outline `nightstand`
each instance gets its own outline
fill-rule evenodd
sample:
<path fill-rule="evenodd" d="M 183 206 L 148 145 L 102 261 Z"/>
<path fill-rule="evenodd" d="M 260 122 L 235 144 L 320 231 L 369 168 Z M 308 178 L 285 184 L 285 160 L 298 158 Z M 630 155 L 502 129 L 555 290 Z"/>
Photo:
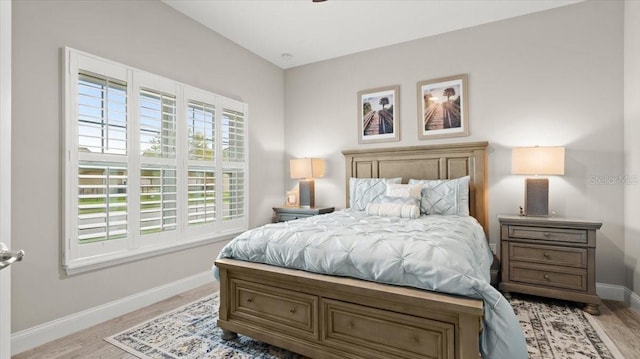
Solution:
<path fill-rule="evenodd" d="M 282 222 L 309 217 L 322 214 L 330 213 L 334 211 L 334 207 L 315 207 L 311 208 L 291 207 L 273 207 L 274 215 L 273 222 Z"/>
<path fill-rule="evenodd" d="M 511 291 L 584 303 L 583 311 L 595 315 L 600 315 L 599 306 L 602 302 L 596 293 L 595 278 L 596 231 L 601 227 L 603 223 L 586 220 L 557 217 L 534 217 L 511 215 L 498 215 L 501 228 L 501 248 L 502 278 L 499 287 L 507 298 Z"/>

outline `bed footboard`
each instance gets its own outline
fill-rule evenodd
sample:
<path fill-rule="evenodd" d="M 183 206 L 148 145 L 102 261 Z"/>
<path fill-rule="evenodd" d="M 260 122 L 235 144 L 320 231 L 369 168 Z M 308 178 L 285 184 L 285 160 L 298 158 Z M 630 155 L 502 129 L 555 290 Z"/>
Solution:
<path fill-rule="evenodd" d="M 380 359 L 403 358 L 438 358 L 477 359 L 479 355 L 479 337 L 484 304 L 480 300 L 347 278 L 322 275 L 267 265 L 230 259 L 220 259 L 215 262 L 220 274 L 220 306 L 218 326 L 224 330 L 223 340 L 233 339 L 237 333 L 316 359 L 329 358 L 371 358 Z"/>

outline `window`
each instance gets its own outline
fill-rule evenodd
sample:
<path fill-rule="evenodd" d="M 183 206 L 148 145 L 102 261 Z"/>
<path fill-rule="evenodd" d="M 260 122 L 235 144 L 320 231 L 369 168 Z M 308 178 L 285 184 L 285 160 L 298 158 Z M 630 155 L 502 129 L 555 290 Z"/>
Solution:
<path fill-rule="evenodd" d="M 188 160 L 188 225 L 195 226 L 210 223 L 216 219 L 216 184 L 215 141 L 215 106 L 205 101 L 213 102 L 213 99 L 207 99 L 207 95 L 187 92 L 187 96 L 202 98 L 204 101 L 189 100 L 187 108 L 188 142 L 189 151 Z"/>
<path fill-rule="evenodd" d="M 174 95 L 166 94 L 149 89 L 142 89 L 140 92 L 140 146 L 141 156 L 146 157 L 176 158 L 176 99 Z"/>
<path fill-rule="evenodd" d="M 215 208 L 215 174 L 214 170 L 198 169 L 191 167 L 188 172 L 188 224 L 193 225 L 204 224 L 208 222 L 212 222 L 216 217 Z"/>
<path fill-rule="evenodd" d="M 245 147 L 245 118 L 244 113 L 225 108 L 222 111 L 222 145 L 223 167 L 223 180 L 225 190 L 223 193 L 223 220 L 233 220 L 245 217 L 245 173 L 244 169 Z"/>
<path fill-rule="evenodd" d="M 72 49 L 65 48 L 65 99 L 65 232 L 64 265 L 67 272 L 74 273 L 136 259 L 158 253 L 229 238 L 247 229 L 248 182 L 247 143 L 247 105 L 200 89 Z"/>
<path fill-rule="evenodd" d="M 126 155 L 127 105 L 127 86 L 126 82 L 103 76 L 80 72 L 78 76 L 77 92 L 78 102 L 78 150 L 96 153 L 106 153 Z"/>
<path fill-rule="evenodd" d="M 140 235 L 173 230 L 177 230 L 177 198 L 176 169 L 148 166 L 143 166 L 140 171 Z"/>
<path fill-rule="evenodd" d="M 127 172 L 122 164 L 80 162 L 78 169 L 78 242 L 82 244 L 123 238 L 127 236 L 127 194 L 126 190 Z"/>
<path fill-rule="evenodd" d="M 138 183 L 133 182 L 139 189 L 139 207 L 138 217 L 140 241 L 136 242 L 142 247 L 172 242 L 173 238 L 179 230 L 178 171 L 178 150 L 177 146 L 178 132 L 177 90 L 175 82 L 147 74 L 138 74 L 134 73 L 133 83 L 134 92 L 140 96 L 136 97 L 138 113 L 134 118 L 140 119 L 136 122 L 139 142 L 136 147 L 139 154 Z"/>

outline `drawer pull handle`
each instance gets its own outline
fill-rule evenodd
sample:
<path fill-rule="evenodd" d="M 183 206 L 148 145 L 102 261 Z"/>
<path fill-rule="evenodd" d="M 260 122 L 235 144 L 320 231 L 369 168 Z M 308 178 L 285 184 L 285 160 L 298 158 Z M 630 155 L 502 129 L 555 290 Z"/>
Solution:
<path fill-rule="evenodd" d="M 550 278 L 548 274 L 545 274 L 544 277 L 545 279 L 549 280 Z"/>
<path fill-rule="evenodd" d="M 547 252 L 543 253 L 543 255 L 545 258 L 549 258 L 550 256 L 551 255 Z"/>
<path fill-rule="evenodd" d="M 547 237 L 551 235 L 550 234 L 549 232 L 543 232 L 543 235 Z"/>
<path fill-rule="evenodd" d="M 291 307 L 289 311 L 291 314 L 295 314 L 296 313 L 296 309 L 295 307 Z"/>
<path fill-rule="evenodd" d="M 253 297 L 249 297 L 248 299 L 247 297 L 247 302 L 251 303 L 255 300 L 254 299 Z"/>
<path fill-rule="evenodd" d="M 352 321 L 348 321 L 350 322 L 347 322 L 346 327 L 347 329 L 351 329 L 355 326 L 354 325 Z"/>

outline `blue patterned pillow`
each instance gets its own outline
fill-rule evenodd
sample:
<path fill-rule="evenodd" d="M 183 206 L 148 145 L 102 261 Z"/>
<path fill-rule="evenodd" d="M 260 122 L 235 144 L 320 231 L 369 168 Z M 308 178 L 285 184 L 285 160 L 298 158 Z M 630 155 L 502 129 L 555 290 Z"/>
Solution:
<path fill-rule="evenodd" d="M 421 196 L 420 208 L 421 212 L 430 215 L 469 215 L 469 185 L 470 177 L 466 176 L 460 178 L 448 180 L 420 180 L 410 179 L 408 184 L 416 184 L 421 183 L 423 186 Z"/>
<path fill-rule="evenodd" d="M 350 178 L 349 184 L 350 194 L 350 207 L 361 211 L 365 210 L 367 204 L 376 200 L 380 197 L 385 195 L 386 191 L 386 183 L 400 183 L 402 179 L 398 178 L 385 179 L 383 178 Z"/>

